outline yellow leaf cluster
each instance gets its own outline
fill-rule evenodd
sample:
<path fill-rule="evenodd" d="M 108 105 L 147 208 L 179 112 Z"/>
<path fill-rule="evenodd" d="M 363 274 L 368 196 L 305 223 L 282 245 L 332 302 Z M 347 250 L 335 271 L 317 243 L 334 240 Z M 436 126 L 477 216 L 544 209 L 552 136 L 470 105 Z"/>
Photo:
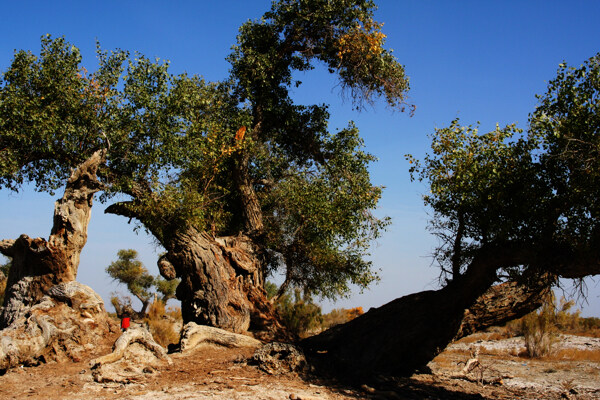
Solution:
<path fill-rule="evenodd" d="M 372 20 L 368 20 L 363 24 L 358 24 L 353 28 L 339 38 L 337 43 L 338 51 L 337 56 L 341 61 L 345 60 L 351 60 L 356 57 L 362 57 L 367 59 L 371 59 L 380 55 L 383 51 L 383 46 L 386 35 L 380 31 L 383 25 Z"/>

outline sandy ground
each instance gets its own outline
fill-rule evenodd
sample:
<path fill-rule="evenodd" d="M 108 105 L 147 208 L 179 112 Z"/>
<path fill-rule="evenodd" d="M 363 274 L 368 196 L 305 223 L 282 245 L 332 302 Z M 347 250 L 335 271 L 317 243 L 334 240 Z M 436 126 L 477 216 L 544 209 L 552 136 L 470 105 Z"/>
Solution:
<path fill-rule="evenodd" d="M 525 345 L 522 338 L 489 341 L 482 337 L 453 344 L 430 364 L 432 373 L 416 375 L 410 378 L 389 380 L 375 387 L 369 387 L 357 382 L 355 387 L 337 385 L 333 382 L 290 374 L 282 376 L 269 375 L 244 362 L 251 354 L 252 350 L 220 349 L 204 349 L 186 355 L 172 354 L 173 363 L 150 370 L 129 384 L 97 383 L 93 381 L 88 359 L 75 363 L 58 364 L 54 363 L 33 367 L 17 368 L 0 377 L 0 399 L 176 399 L 263 399 L 267 400 L 286 399 L 323 400 L 360 399 L 564 399 L 600 399 L 600 362 L 559 360 L 533 360 L 516 356 Z M 560 347 L 600 352 L 600 339 L 570 336 L 563 336 Z M 460 372 L 476 347 L 480 352 L 479 359 L 481 366 L 467 375 Z M 106 352 L 109 344 L 98 344 L 96 353 Z"/>

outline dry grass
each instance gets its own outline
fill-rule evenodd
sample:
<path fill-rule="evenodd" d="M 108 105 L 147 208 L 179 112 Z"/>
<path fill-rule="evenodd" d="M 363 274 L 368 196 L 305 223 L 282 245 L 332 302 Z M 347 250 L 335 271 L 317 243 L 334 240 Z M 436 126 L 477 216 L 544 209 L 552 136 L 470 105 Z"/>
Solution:
<path fill-rule="evenodd" d="M 150 304 L 145 320 L 148 324 L 151 333 L 157 343 L 166 348 L 171 344 L 175 344 L 179 342 L 179 335 L 174 328 L 174 319 L 173 315 L 181 317 L 181 311 L 171 308 L 167 311 L 165 305 L 162 301 L 158 300 Z"/>
<path fill-rule="evenodd" d="M 508 333 L 504 331 L 495 330 L 490 332 L 479 332 L 460 339 L 456 342 L 465 344 L 474 343 L 480 341 L 487 341 L 500 340 L 505 339 L 511 337 Z"/>
<path fill-rule="evenodd" d="M 585 337 L 600 338 L 600 328 L 592 328 L 592 329 L 581 331 L 567 332 L 572 335 Z"/>
<path fill-rule="evenodd" d="M 569 348 L 561 349 L 555 351 L 551 354 L 541 357 L 545 361 L 585 361 L 600 362 L 600 350 L 584 350 Z"/>

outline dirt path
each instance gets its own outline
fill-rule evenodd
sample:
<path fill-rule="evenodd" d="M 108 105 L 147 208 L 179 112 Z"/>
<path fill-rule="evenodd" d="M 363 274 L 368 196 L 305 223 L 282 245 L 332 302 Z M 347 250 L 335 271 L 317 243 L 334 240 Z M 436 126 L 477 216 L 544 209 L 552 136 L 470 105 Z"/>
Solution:
<path fill-rule="evenodd" d="M 97 383 L 93 381 L 88 360 L 108 349 L 108 344 L 98 344 L 95 354 L 77 363 L 51 364 L 13 369 L 0 377 L 0 399 L 7 399 L 166 399 L 263 399 L 267 400 L 290 399 L 316 400 L 369 399 L 457 399 L 464 400 L 487 399 L 600 399 L 600 361 L 538 361 L 521 358 L 510 354 L 520 351 L 521 344 L 516 338 L 505 341 L 481 341 L 462 342 L 451 346 L 430 364 L 433 373 L 416 375 L 409 379 L 395 379 L 382 382 L 373 388 L 357 383 L 357 387 L 338 386 L 331 382 L 292 375 L 272 376 L 242 362 L 250 356 L 251 350 L 219 349 L 199 350 L 193 354 L 173 355 L 173 364 L 150 370 L 133 383 L 126 385 L 114 383 Z M 480 347 L 479 359 L 483 368 L 482 373 L 474 372 L 463 376 L 460 372 L 471 350 Z M 566 337 L 565 341 L 573 348 L 600 351 L 600 339 Z M 481 374 L 486 385 L 478 383 Z"/>

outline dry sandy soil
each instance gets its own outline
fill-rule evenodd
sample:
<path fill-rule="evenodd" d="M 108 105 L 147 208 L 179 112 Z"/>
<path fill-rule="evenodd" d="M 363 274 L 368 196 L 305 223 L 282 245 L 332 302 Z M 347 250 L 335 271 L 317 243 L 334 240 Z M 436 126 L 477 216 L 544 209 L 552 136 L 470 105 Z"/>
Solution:
<path fill-rule="evenodd" d="M 303 399 L 307 400 L 326 399 L 467 399 L 600 399 L 600 361 L 533 360 L 516 356 L 523 348 L 523 339 L 487 340 L 483 334 L 451 345 L 430 364 L 431 373 L 414 375 L 410 378 L 389 380 L 370 387 L 357 382 L 357 387 L 337 385 L 333 382 L 292 374 L 276 376 L 269 375 L 244 362 L 251 354 L 252 350 L 220 349 L 203 349 L 186 355 L 174 354 L 172 364 L 149 370 L 129 384 L 95 383 L 88 363 L 91 358 L 108 353 L 114 338 L 107 338 L 106 343 L 100 343 L 88 358 L 75 363 L 54 363 L 32 367 L 17 368 L 0 377 L 0 399 L 217 399 Z M 581 349 L 578 354 L 584 351 L 600 352 L 600 339 L 565 336 L 559 345 L 566 349 Z M 471 351 L 480 348 L 479 358 L 480 365 L 467 375 L 461 372 Z"/>

